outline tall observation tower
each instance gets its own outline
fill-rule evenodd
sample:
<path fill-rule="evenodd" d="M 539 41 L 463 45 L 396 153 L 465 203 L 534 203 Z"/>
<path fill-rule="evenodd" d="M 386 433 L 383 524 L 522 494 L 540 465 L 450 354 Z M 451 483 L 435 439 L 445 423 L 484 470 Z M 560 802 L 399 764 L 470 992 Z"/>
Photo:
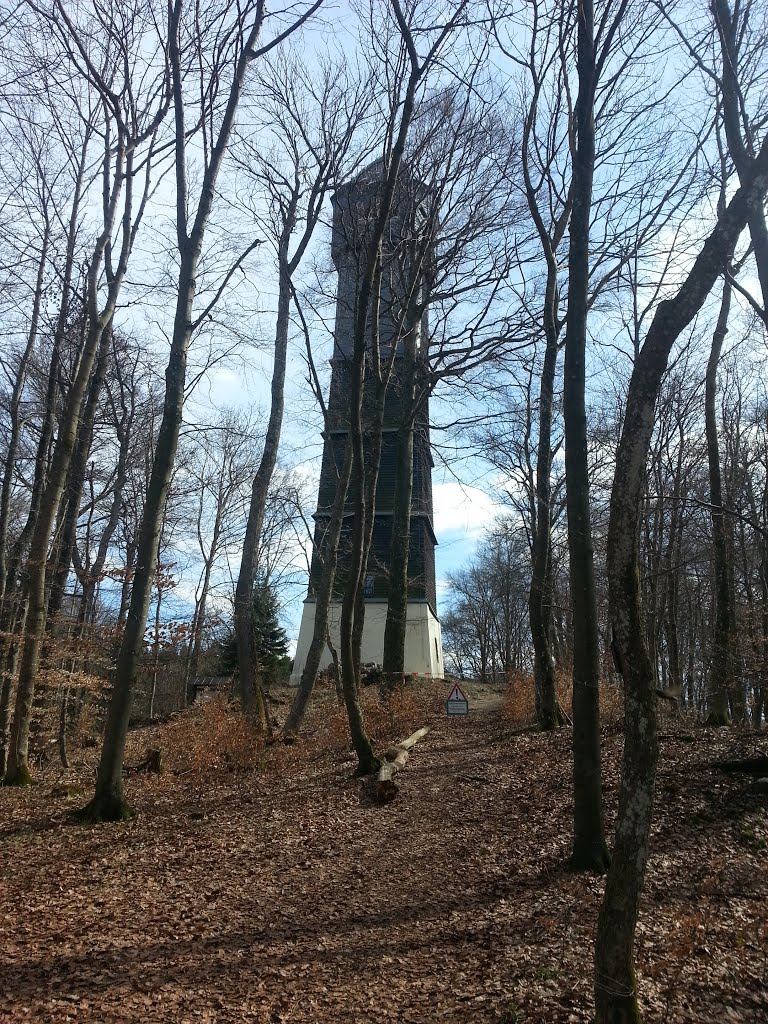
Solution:
<path fill-rule="evenodd" d="M 407 323 L 405 293 L 412 297 L 425 287 L 414 266 L 414 253 L 418 252 L 419 209 L 405 174 L 394 203 L 385 238 L 382 280 L 378 310 L 378 334 L 382 363 L 395 350 L 392 374 L 386 394 L 380 467 L 375 500 L 373 538 L 364 584 L 365 620 L 361 651 L 363 663 L 382 663 L 389 590 L 389 566 L 392 538 L 398 435 L 408 399 L 404 394 L 405 340 L 410 330 L 415 345 L 417 375 L 427 368 L 426 322 Z M 381 185 L 381 164 L 375 163 L 337 191 L 333 198 L 332 255 L 338 278 L 331 380 L 315 524 L 315 553 L 319 548 L 336 492 L 337 471 L 343 463 L 349 424 L 350 377 L 355 317 L 368 231 L 372 223 Z M 414 427 L 405 672 L 443 676 L 443 663 L 440 626 L 437 616 L 432 491 L 428 404 L 425 400 L 418 411 Z M 348 576 L 349 550 L 355 499 L 362 481 L 352 479 L 347 495 L 334 594 L 329 617 L 331 642 L 338 647 L 342 590 Z M 308 593 L 304 607 L 291 681 L 298 684 L 312 636 L 315 613 L 315 596 L 321 568 L 317 554 L 313 555 Z M 363 427 L 370 425 L 373 410 L 370 374 L 367 367 Z M 329 665 L 332 657 L 326 646 L 320 668 Z M 417 266 L 428 265 L 421 252 Z"/>

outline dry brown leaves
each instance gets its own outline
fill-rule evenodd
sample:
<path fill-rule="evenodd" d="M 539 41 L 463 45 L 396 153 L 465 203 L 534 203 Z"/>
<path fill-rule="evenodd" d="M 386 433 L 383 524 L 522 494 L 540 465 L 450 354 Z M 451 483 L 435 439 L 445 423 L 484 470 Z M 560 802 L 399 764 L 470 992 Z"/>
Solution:
<path fill-rule="evenodd" d="M 493 700 L 473 701 L 475 709 L 467 720 L 445 720 L 430 693 L 379 726 L 381 737 L 396 724 L 404 736 L 431 707 L 433 732 L 413 750 L 396 803 L 383 808 L 361 805 L 352 756 L 338 744 L 332 696 L 296 746 L 256 749 L 245 759 L 241 726 L 225 711 L 200 713 L 132 735 L 129 762 L 138 761 L 147 746 L 160 746 L 170 771 L 161 777 L 129 779 L 129 796 L 141 815 L 133 822 L 90 829 L 72 824 L 68 813 L 86 800 L 96 752 L 83 751 L 64 780 L 50 775 L 28 792 L 0 791 L 2 859 L 0 1021 L 92 1024 L 121 1021 L 286 1024 L 587 1022 L 591 1017 L 591 949 L 603 880 L 568 873 L 571 800 L 569 730 L 548 736 L 514 731 Z M 709 763 L 726 752 L 749 753 L 756 740 L 733 731 L 707 732 L 667 716 L 662 731 L 694 737 L 663 739 L 653 852 L 638 938 L 640 985 L 647 1022 L 761 1022 L 768 1019 L 766 833 L 766 800 L 751 793 L 745 780 L 710 769 Z M 607 816 L 612 816 L 618 787 L 619 729 L 609 724 L 604 730 Z"/>

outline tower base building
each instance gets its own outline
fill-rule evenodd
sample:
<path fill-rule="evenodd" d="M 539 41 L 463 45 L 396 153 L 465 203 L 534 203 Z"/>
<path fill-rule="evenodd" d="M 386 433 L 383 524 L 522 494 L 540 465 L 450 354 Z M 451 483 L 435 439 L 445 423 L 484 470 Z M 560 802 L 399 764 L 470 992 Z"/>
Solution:
<path fill-rule="evenodd" d="M 427 602 L 408 602 L 405 654 L 405 669 L 407 673 L 437 677 L 443 677 L 442 644 L 440 623 Z M 384 634 L 387 612 L 387 602 L 366 602 L 365 619 L 361 647 L 361 660 L 363 664 L 373 663 L 381 665 L 383 656 Z M 315 613 L 315 601 L 308 598 L 304 603 L 301 623 L 291 679 L 291 685 L 298 685 L 312 638 Z M 329 628 L 331 641 L 338 650 L 341 604 L 335 601 L 330 607 Z M 330 651 L 326 645 L 320 665 L 321 671 L 332 664 Z"/>

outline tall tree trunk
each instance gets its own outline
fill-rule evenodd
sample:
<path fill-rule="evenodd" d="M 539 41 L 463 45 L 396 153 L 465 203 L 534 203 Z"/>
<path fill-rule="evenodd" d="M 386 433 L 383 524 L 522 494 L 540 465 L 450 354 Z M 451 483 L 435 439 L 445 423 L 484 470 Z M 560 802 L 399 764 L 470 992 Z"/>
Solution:
<path fill-rule="evenodd" d="M 370 233 L 366 233 L 367 248 L 362 266 L 363 272 L 356 304 L 350 379 L 350 440 L 352 452 L 352 472 L 360 482 L 357 514 L 354 519 L 350 571 L 342 603 L 340 627 L 340 658 L 342 682 L 352 741 L 358 758 L 358 774 L 367 774 L 379 766 L 365 729 L 357 691 L 357 668 L 353 633 L 355 608 L 359 602 L 358 592 L 363 586 L 363 571 L 366 514 L 374 515 L 374 509 L 366 510 L 365 466 L 362 423 L 369 310 L 373 304 L 374 329 L 378 332 L 378 308 L 374 291 L 374 283 L 382 268 L 382 243 L 390 215 L 406 144 L 415 109 L 417 89 L 425 68 L 420 62 L 413 40 L 398 1 L 393 0 L 393 8 L 407 52 L 410 70 L 389 163 L 383 180 L 378 210 Z M 436 52 L 436 43 L 431 52 Z"/>
<path fill-rule="evenodd" d="M 85 407 L 79 422 L 76 445 L 69 469 L 66 488 L 67 499 L 63 509 L 63 516 L 58 543 L 58 556 L 53 567 L 47 612 L 47 617 L 52 620 L 61 609 L 71 566 L 76 537 L 80 506 L 93 440 L 96 414 L 106 374 L 112 337 L 111 325 L 107 325 L 102 333 L 97 356 L 90 382 Z"/>
<path fill-rule="evenodd" d="M 10 510 L 10 501 L 22 424 L 20 413 L 21 402 L 27 376 L 27 370 L 37 341 L 45 275 L 50 241 L 50 227 L 47 215 L 44 221 L 44 230 L 34 292 L 33 304 L 26 344 L 19 363 L 11 396 L 9 409 L 10 431 L 8 439 L 8 447 L 3 466 L 2 488 L 0 492 L 0 611 L 3 607 L 6 583 L 9 514 Z"/>
<path fill-rule="evenodd" d="M 761 716 L 765 716 L 768 709 L 768 535 L 763 535 L 762 556 L 760 566 L 760 572 L 762 607 L 762 653 L 763 653 L 759 683 L 759 690 L 756 702 L 755 727 L 760 729 L 761 723 Z"/>
<path fill-rule="evenodd" d="M 60 354 L 69 322 L 72 284 L 77 233 L 84 182 L 84 173 L 91 135 L 91 126 L 85 132 L 77 163 L 74 168 L 75 178 L 74 189 L 67 227 L 67 242 L 63 262 L 60 268 L 61 278 L 61 293 L 54 334 L 43 419 L 37 449 L 29 514 L 24 527 L 12 550 L 11 555 L 3 569 L 3 578 L 0 582 L 0 590 L 5 596 L 15 589 L 18 571 L 33 530 L 47 473 L 51 442 L 57 407 L 57 396 L 60 367 Z M 12 605 L 1 604 L 0 630 L 14 616 Z M 0 541 L 5 537 L 0 533 Z"/>
<path fill-rule="evenodd" d="M 0 780 L 4 781 L 7 773 L 10 746 L 13 700 L 13 684 L 17 673 L 19 650 L 19 644 L 13 638 L 4 649 L 2 657 L 2 685 L 0 689 Z M 17 634 L 23 630 L 26 613 L 26 606 L 17 607 L 17 619 L 10 620 L 13 635 Z"/>
<path fill-rule="evenodd" d="M 723 121 L 729 153 L 736 169 L 741 187 L 748 186 L 754 174 L 757 159 L 746 146 L 742 135 L 743 113 L 740 80 L 739 28 L 730 8 L 729 0 L 712 0 L 711 6 L 720 36 L 722 59 L 722 77 L 721 81 Z M 748 212 L 748 225 L 753 247 L 758 276 L 763 297 L 763 307 L 768 303 L 768 226 L 766 222 L 764 203 L 753 205 Z M 749 4 L 740 12 L 744 20 L 749 17 Z"/>
<path fill-rule="evenodd" d="M 24 526 L 12 546 L 7 560 L 5 586 L 5 612 L 13 616 L 13 600 L 25 600 L 24 596 L 16 593 L 18 579 L 39 514 L 42 498 L 50 470 L 51 448 L 58 411 L 58 400 L 61 368 L 61 349 L 64 339 L 64 324 L 61 331 L 57 330 L 54 335 L 46 389 L 45 403 L 36 452 L 32 488 L 28 513 Z"/>
<path fill-rule="evenodd" d="M 574 836 L 571 863 L 574 870 L 606 871 L 609 858 L 604 836 L 602 801 L 599 717 L 599 683 L 600 657 L 590 507 L 585 390 L 585 373 L 589 272 L 589 232 L 595 156 L 594 99 L 596 80 L 592 0 L 581 0 L 578 17 L 578 92 L 575 109 L 576 142 L 572 175 L 573 210 L 571 215 L 564 389 L 565 451 L 570 575 L 573 611 L 573 682 Z"/>
<path fill-rule="evenodd" d="M 666 591 L 664 629 L 667 653 L 669 678 L 670 687 L 683 695 L 683 679 L 681 663 L 678 622 L 679 608 L 679 585 L 678 568 L 680 561 L 683 516 L 682 508 L 687 489 L 684 484 L 683 475 L 683 460 L 685 433 L 681 422 L 678 428 L 678 453 L 672 497 L 672 506 L 669 535 L 664 558 L 664 567 L 666 579 Z"/>
<path fill-rule="evenodd" d="M 11 736 L 11 745 L 6 783 L 22 785 L 30 781 L 28 766 L 28 741 L 34 691 L 46 621 L 46 569 L 51 533 L 58 511 L 75 446 L 79 420 L 88 384 L 104 330 L 111 321 L 127 266 L 132 228 L 133 154 L 122 136 L 116 150 L 114 181 L 105 214 L 103 229 L 96 242 L 88 273 L 88 325 L 76 375 L 69 392 L 62 414 L 49 475 L 40 500 L 40 507 L 31 535 L 28 559 L 28 610 L 21 656 Z M 105 254 L 110 244 L 118 203 L 123 195 L 123 246 L 119 268 L 111 282 L 104 311 L 98 312 L 98 287 Z"/>
<path fill-rule="evenodd" d="M 259 4 L 250 29 L 244 35 L 216 141 L 211 150 L 192 227 L 188 230 L 187 143 L 179 34 L 182 11 L 181 0 L 169 6 L 169 60 L 171 68 L 175 117 L 175 143 L 177 239 L 180 259 L 174 327 L 165 379 L 166 383 L 163 410 L 137 546 L 137 561 L 125 628 L 119 650 L 94 796 L 80 814 L 85 821 L 122 820 L 132 813 L 124 798 L 122 767 L 131 706 L 132 691 L 137 672 L 151 595 L 152 577 L 158 553 L 163 518 L 182 420 L 188 347 L 193 331 L 193 310 L 199 263 L 205 233 L 216 192 L 216 184 L 229 141 L 249 63 L 253 58 L 264 15 L 263 4 Z"/>
<path fill-rule="evenodd" d="M 610 612 L 616 650 L 625 688 L 625 735 L 622 779 L 613 855 L 599 917 L 595 956 L 596 1024 L 637 1024 L 640 1020 L 634 965 L 634 935 L 648 854 L 657 756 L 656 714 L 653 670 L 644 641 L 644 628 L 639 580 L 638 530 L 646 463 L 653 426 L 655 405 L 672 346 L 700 310 L 734 248 L 755 203 L 762 203 L 768 187 L 768 138 L 753 169 L 750 185 L 739 189 L 716 224 L 677 294 L 659 304 L 644 344 L 636 360 L 629 389 L 612 490 L 608 540 L 608 568 Z"/>
<path fill-rule="evenodd" d="M 73 384 L 61 422 L 50 473 L 32 535 L 27 564 L 29 609 L 22 649 L 11 738 L 11 746 L 6 784 L 25 784 L 30 781 L 28 766 L 28 740 L 34 690 L 46 620 L 46 568 L 51 532 L 64 488 L 66 476 L 74 449 L 78 420 L 87 382 L 104 325 L 97 323 L 88 333 L 87 345 L 83 352 L 77 377 Z"/>
<path fill-rule="evenodd" d="M 193 244 L 187 243 L 182 254 L 174 332 L 166 375 L 164 407 L 137 545 L 137 554 L 125 627 L 119 649 L 94 797 L 82 813 L 85 821 L 122 820 L 131 814 L 124 800 L 122 774 L 123 755 L 130 716 L 131 697 L 143 643 L 155 566 L 157 561 L 163 518 L 182 418 L 187 350 L 190 337 L 197 257 Z"/>
<path fill-rule="evenodd" d="M 534 656 L 537 719 L 541 730 L 553 730 L 564 723 L 558 703 L 555 672 L 555 661 L 552 649 L 553 623 L 553 606 L 551 560 L 551 437 L 554 388 L 558 352 L 557 337 L 553 316 L 546 314 L 545 321 L 551 325 L 546 330 L 546 347 L 540 385 L 539 408 L 539 428 L 535 492 L 536 518 L 532 544 L 532 574 L 529 595 L 529 617 Z M 554 282 L 550 282 L 551 270 L 547 282 L 547 309 L 554 305 Z"/>
<path fill-rule="evenodd" d="M 161 577 L 161 569 L 159 563 L 156 570 L 157 592 L 154 625 L 153 651 L 151 681 L 151 688 L 149 706 L 149 717 L 150 721 L 154 720 L 155 703 L 156 697 L 159 666 L 160 644 L 161 612 L 162 601 L 164 590 L 160 583 Z"/>
<path fill-rule="evenodd" d="M 354 631 L 356 612 L 359 623 L 361 610 L 358 604 L 362 593 L 366 540 L 367 518 L 373 519 L 374 507 L 367 508 L 368 489 L 365 469 L 364 440 L 362 421 L 365 384 L 365 365 L 367 312 L 370 295 L 370 286 L 366 295 L 361 293 L 360 303 L 365 302 L 363 314 L 358 311 L 355 344 L 350 377 L 351 383 L 350 408 L 350 441 L 352 453 L 352 472 L 359 483 L 358 500 L 353 523 L 349 568 L 342 600 L 340 618 L 340 661 L 342 686 L 352 742 L 358 759 L 356 774 L 363 775 L 373 772 L 379 766 L 365 727 L 358 692 L 359 650 L 356 646 Z"/>
<path fill-rule="evenodd" d="M 548 225 L 542 216 L 537 185 L 532 172 L 531 139 L 535 140 L 539 101 L 543 83 L 539 74 L 534 74 L 534 86 L 524 127 L 522 145 L 522 166 L 527 202 L 547 266 L 547 273 L 542 317 L 545 345 L 539 392 L 536 471 L 531 516 L 532 543 L 531 548 L 532 575 L 528 601 L 530 630 L 534 654 L 535 702 L 539 727 L 550 731 L 564 723 L 558 703 L 555 672 L 553 586 L 551 557 L 552 503 L 551 487 L 552 457 L 551 443 L 555 382 L 561 324 L 559 320 L 558 251 L 572 212 L 573 183 L 559 215 Z"/>
<path fill-rule="evenodd" d="M 34 294 L 33 305 L 26 345 L 21 357 L 12 392 L 9 411 L 10 427 L 8 446 L 3 468 L 2 489 L 0 493 L 0 629 L 7 634 L 0 644 L 0 781 L 5 778 L 9 752 L 13 691 L 18 655 L 18 644 L 13 627 L 16 610 L 15 606 L 20 596 L 14 589 L 8 594 L 5 588 L 16 581 L 16 566 L 9 575 L 8 557 L 8 531 L 11 495 L 22 424 L 20 413 L 21 403 L 28 367 L 37 340 L 43 293 L 43 286 L 50 239 L 50 225 L 46 215 Z"/>
<path fill-rule="evenodd" d="M 417 331 L 409 330 L 405 337 L 399 384 L 404 419 L 398 430 L 390 548 L 388 604 L 384 636 L 383 669 L 386 673 L 400 674 L 404 672 L 408 601 L 408 573 L 413 489 L 414 431 L 414 406 L 416 398 Z"/>
<path fill-rule="evenodd" d="M 729 697 L 732 680 L 732 654 L 731 605 L 732 595 L 730 583 L 729 557 L 722 492 L 722 484 L 716 404 L 718 367 L 723 344 L 727 332 L 732 288 L 726 277 L 724 281 L 720 310 L 712 341 L 705 382 L 705 415 L 710 493 L 714 571 L 714 628 L 712 638 L 712 657 L 707 677 L 708 725 L 721 726 L 730 724 Z"/>
<path fill-rule="evenodd" d="M 329 622 L 329 612 L 333 594 L 340 539 L 347 493 L 351 476 L 352 462 L 351 442 L 347 439 L 344 461 L 339 474 L 334 501 L 320 551 L 321 565 L 320 580 L 315 597 L 316 607 L 312 638 L 295 697 L 283 728 L 283 733 L 287 738 L 295 735 L 302 723 L 315 683 L 324 648 L 327 642 Z"/>
<path fill-rule="evenodd" d="M 256 719 L 262 732 L 271 732 L 266 709 L 260 668 L 254 645 L 252 618 L 253 591 L 257 569 L 257 555 L 261 539 L 267 497 L 277 459 L 284 411 L 284 396 L 291 300 L 291 278 L 288 262 L 288 248 L 295 218 L 295 206 L 286 219 L 279 245 L 279 288 L 270 414 L 261 460 L 253 483 L 240 570 L 235 592 L 235 626 L 237 647 L 241 706 L 245 714 Z"/>

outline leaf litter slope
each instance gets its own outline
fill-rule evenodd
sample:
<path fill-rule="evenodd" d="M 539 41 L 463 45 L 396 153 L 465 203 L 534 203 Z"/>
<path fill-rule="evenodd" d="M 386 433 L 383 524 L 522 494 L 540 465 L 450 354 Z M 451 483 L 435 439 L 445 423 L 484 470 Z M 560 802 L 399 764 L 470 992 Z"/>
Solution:
<path fill-rule="evenodd" d="M 266 751 L 259 771 L 210 773 L 203 779 L 131 780 L 129 794 L 142 813 L 135 821 L 94 830 L 72 825 L 67 816 L 83 795 L 53 796 L 50 784 L 0 794 L 2 859 L 0 1022 L 48 1022 L 318 1022 L 322 1024 L 462 1022 L 585 1022 L 591 1019 L 591 949 L 603 880 L 568 874 L 570 790 L 569 732 L 548 736 L 514 731 L 491 701 L 480 701 L 468 719 L 448 720 L 434 712 L 432 733 L 413 750 L 396 802 L 384 808 L 365 805 L 349 754 L 325 742 L 320 726 L 309 743 Z M 754 749 L 751 737 L 698 731 L 693 741 L 663 740 L 653 853 L 638 939 L 640 981 L 647 1022 L 768 1021 L 766 807 L 742 779 L 722 775 L 708 766 L 721 753 Z M 617 794 L 620 730 L 604 728 L 609 817 Z M 135 752 L 148 739 L 134 733 Z M 151 739 L 163 743 L 162 728 Z"/>

